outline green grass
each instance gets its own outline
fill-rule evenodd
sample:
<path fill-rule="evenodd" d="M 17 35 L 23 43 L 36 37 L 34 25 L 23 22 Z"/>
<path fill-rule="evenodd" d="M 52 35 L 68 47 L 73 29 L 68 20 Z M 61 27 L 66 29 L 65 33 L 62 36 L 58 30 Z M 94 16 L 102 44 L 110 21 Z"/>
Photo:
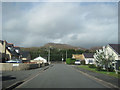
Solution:
<path fill-rule="evenodd" d="M 96 68 L 89 68 L 88 65 L 80 65 L 77 67 L 83 68 L 87 70 L 88 70 L 98 73 L 105 74 L 110 76 L 114 76 L 113 77 L 120 78 L 120 73 L 119 76 L 119 77 L 118 76 L 118 74 L 117 74 L 114 72 L 100 71 L 97 71 Z"/>

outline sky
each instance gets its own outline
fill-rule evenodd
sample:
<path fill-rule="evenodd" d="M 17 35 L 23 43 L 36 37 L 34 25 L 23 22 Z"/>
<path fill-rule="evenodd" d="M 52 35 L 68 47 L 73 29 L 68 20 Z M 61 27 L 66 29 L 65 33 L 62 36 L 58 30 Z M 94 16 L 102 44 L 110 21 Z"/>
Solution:
<path fill-rule="evenodd" d="M 102 46 L 106 45 L 110 43 L 118 43 L 118 3 L 116 2 L 64 2 L 3 2 L 2 5 L 2 39 L 21 47 L 37 47 L 42 46 L 47 43 L 54 43 L 69 44 L 71 45 L 80 47 L 89 48 L 96 46 Z"/>

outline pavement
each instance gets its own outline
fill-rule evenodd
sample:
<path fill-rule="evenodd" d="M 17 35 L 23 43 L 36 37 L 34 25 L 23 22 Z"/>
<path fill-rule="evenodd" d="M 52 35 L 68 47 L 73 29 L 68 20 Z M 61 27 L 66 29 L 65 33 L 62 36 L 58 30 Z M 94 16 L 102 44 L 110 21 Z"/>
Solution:
<path fill-rule="evenodd" d="M 119 79 L 115 77 L 109 76 L 104 74 L 98 73 L 91 71 L 81 68 L 80 68 L 76 65 L 71 66 L 76 69 L 85 73 L 87 73 L 87 74 L 99 79 L 111 84 L 114 86 L 116 86 L 120 88 L 120 79 Z"/>
<path fill-rule="evenodd" d="M 0 70 L 0 90 L 2 89 L 2 72 Z"/>
<path fill-rule="evenodd" d="M 28 70 L 14 71 L 3 71 L 2 74 L 2 89 L 8 88 L 9 87 L 13 85 L 18 82 L 20 82 L 28 78 L 29 77 L 36 75 L 38 72 L 41 72 L 49 66 L 45 66 L 45 67 L 34 69 Z"/>
<path fill-rule="evenodd" d="M 17 90 L 19 88 L 109 88 L 104 85 L 95 80 L 90 78 L 83 74 L 77 71 L 73 68 L 69 67 L 68 65 L 62 64 L 54 64 L 54 66 L 48 69 L 41 73 L 39 73 L 35 76 L 32 78 L 31 78 L 17 87 L 16 86 Z"/>

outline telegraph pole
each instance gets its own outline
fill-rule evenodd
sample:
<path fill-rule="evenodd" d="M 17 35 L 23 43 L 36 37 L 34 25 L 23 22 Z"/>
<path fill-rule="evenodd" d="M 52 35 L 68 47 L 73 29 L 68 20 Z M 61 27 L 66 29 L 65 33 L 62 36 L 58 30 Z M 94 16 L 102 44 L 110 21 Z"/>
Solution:
<path fill-rule="evenodd" d="M 64 59 L 63 58 L 63 53 L 62 56 L 62 63 Z"/>
<path fill-rule="evenodd" d="M 49 47 L 48 56 L 48 62 L 50 65 L 50 51 L 51 47 Z"/>

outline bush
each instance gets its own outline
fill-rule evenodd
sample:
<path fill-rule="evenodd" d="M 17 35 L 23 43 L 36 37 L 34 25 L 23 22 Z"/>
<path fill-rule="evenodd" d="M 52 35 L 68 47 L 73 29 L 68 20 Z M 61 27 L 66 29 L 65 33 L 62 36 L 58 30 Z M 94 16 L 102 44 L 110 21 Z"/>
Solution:
<path fill-rule="evenodd" d="M 98 71 L 102 71 L 102 67 L 101 66 L 97 66 L 96 69 Z"/>
<path fill-rule="evenodd" d="M 66 63 L 69 64 L 74 64 L 76 60 L 75 59 L 67 58 Z"/>
<path fill-rule="evenodd" d="M 113 72 L 115 70 L 113 69 L 115 68 L 112 67 L 108 68 L 109 73 L 110 72 Z"/>
<path fill-rule="evenodd" d="M 66 63 L 69 64 L 70 64 L 70 58 L 67 58 Z"/>
<path fill-rule="evenodd" d="M 89 68 L 95 68 L 97 67 L 93 64 L 89 64 Z"/>

